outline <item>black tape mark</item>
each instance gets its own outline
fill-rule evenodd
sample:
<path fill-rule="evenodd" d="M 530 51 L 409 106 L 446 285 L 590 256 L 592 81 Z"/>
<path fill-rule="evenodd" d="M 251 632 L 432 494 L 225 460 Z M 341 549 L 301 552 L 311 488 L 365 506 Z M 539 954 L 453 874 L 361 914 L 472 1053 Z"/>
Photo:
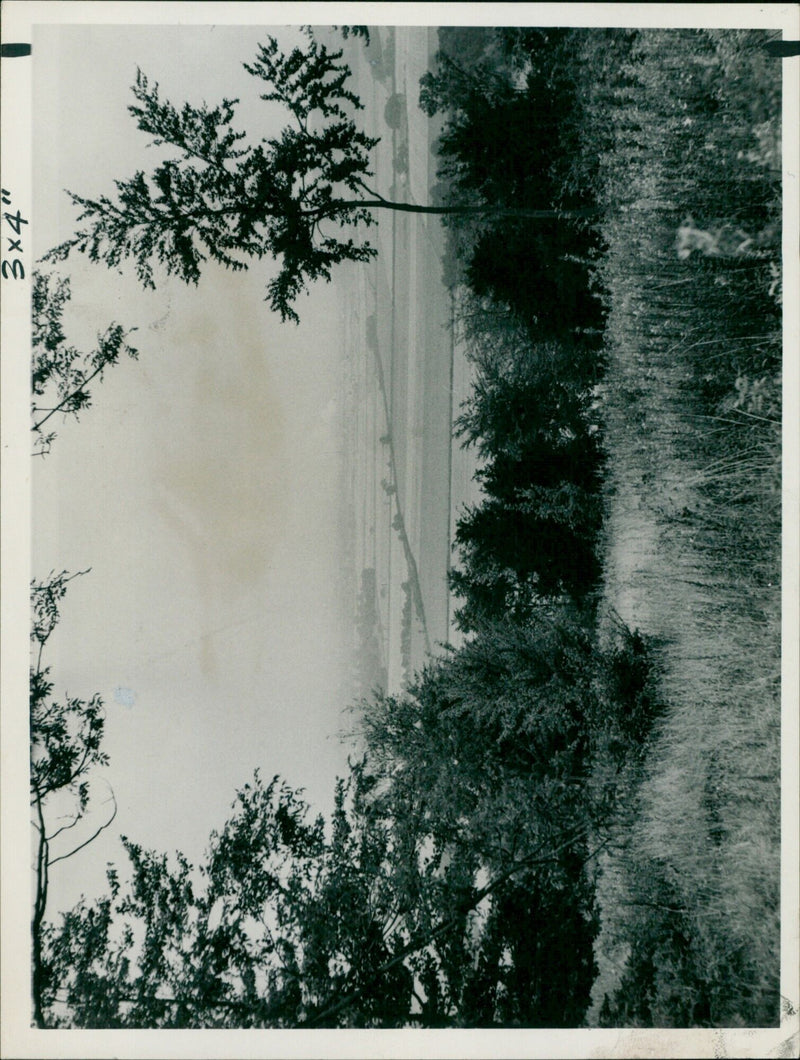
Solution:
<path fill-rule="evenodd" d="M 800 55 L 800 41 L 772 41 L 764 44 L 764 49 L 768 55 L 778 58 L 785 58 L 794 57 Z"/>
<path fill-rule="evenodd" d="M 31 44 L 25 43 L 10 43 L 0 45 L 0 57 L 4 58 L 21 57 L 25 57 L 30 55 L 32 49 Z"/>

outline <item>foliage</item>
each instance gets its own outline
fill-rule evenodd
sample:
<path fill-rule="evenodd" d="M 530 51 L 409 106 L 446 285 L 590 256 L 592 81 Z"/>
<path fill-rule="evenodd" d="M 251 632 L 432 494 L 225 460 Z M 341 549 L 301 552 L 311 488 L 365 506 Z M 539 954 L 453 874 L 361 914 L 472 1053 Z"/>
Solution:
<path fill-rule="evenodd" d="M 370 44 L 371 37 L 369 27 L 364 25 L 355 25 L 351 26 L 339 26 L 342 36 L 345 40 L 352 36 L 354 38 L 361 38 L 367 46 Z"/>
<path fill-rule="evenodd" d="M 519 618 L 527 612 L 531 592 L 547 597 L 567 592 L 579 600 L 593 588 L 600 574 L 595 541 L 602 513 L 599 491 L 603 458 L 598 436 L 589 422 L 589 390 L 582 378 L 586 358 L 561 345 L 508 348 L 499 347 L 494 355 L 483 352 L 472 393 L 455 425 L 465 445 L 475 445 L 483 461 L 477 475 L 487 499 L 463 512 L 458 521 L 455 538 L 460 550 L 460 568 L 452 576 L 452 586 L 466 599 L 458 620 L 468 629 L 481 617 L 502 614 L 511 606 Z"/>
<path fill-rule="evenodd" d="M 111 872 L 111 894 L 93 906 L 80 904 L 48 936 L 58 991 L 51 1004 L 69 1026 L 268 1027 L 516 1026 L 575 1025 L 584 1018 L 593 973 L 592 942 L 596 928 L 588 862 L 592 811 L 581 783 L 587 765 L 587 730 L 597 721 L 596 659 L 591 638 L 564 612 L 542 609 L 531 629 L 500 623 L 428 667 L 399 698 L 380 694 L 364 706 L 363 724 L 367 753 L 338 784 L 332 820 L 312 819 L 301 795 L 276 778 L 266 785 L 258 775 L 239 792 L 230 821 L 211 837 L 206 859 L 196 868 L 126 843 L 133 877 L 125 891 Z"/>
<path fill-rule="evenodd" d="M 46 1026 L 46 1004 L 54 983 L 54 968 L 44 953 L 51 930 L 45 922 L 51 866 L 84 850 L 114 819 L 117 809 L 112 790 L 102 804 L 112 803 L 99 826 L 67 836 L 95 811 L 92 782 L 94 769 L 108 765 L 108 757 L 101 748 L 105 725 L 104 701 L 96 694 L 87 700 L 67 695 L 61 703 L 53 697 L 54 683 L 50 678 L 50 668 L 42 665 L 43 652 L 60 619 L 60 606 L 70 581 L 86 571 L 51 573 L 47 581 L 31 583 L 32 621 L 30 635 L 35 650 L 30 669 L 29 702 L 30 751 L 30 796 L 35 834 L 34 903 L 32 918 L 32 994 L 35 1025 Z M 137 358 L 137 350 L 127 343 L 128 332 L 114 322 L 97 338 L 97 348 L 88 354 L 67 343 L 63 325 L 65 307 L 71 296 L 69 280 L 36 271 L 32 291 L 32 429 L 35 438 L 34 455 L 47 455 L 57 434 L 44 426 L 56 414 L 76 417 L 91 405 L 90 383 L 102 380 L 104 371 L 117 363 L 122 355 Z M 65 836 L 73 840 L 64 849 Z"/>
<path fill-rule="evenodd" d="M 565 125 L 573 106 L 573 87 L 569 73 L 568 48 L 571 32 L 559 29 L 537 30 L 514 34 L 479 29 L 463 30 L 455 43 L 443 29 L 440 38 L 445 47 L 436 54 L 436 69 L 422 78 L 420 104 L 428 115 L 444 110 L 447 124 L 440 140 L 441 172 L 461 194 L 477 193 L 488 201 L 511 201 L 518 196 L 523 204 L 552 199 L 557 186 L 555 175 L 563 162 L 559 157 Z M 474 36 L 476 56 L 469 57 L 469 47 L 460 48 L 465 35 Z"/>
<path fill-rule="evenodd" d="M 460 514 L 455 537 L 460 561 L 451 574 L 451 587 L 464 600 L 456 617 L 462 629 L 476 629 L 482 621 L 509 613 L 522 622 L 535 609 L 538 598 L 568 594 L 581 601 L 595 589 L 601 572 L 596 547 L 602 512 L 599 490 L 603 460 L 600 438 L 590 418 L 590 389 L 601 373 L 601 360 L 592 350 L 603 317 L 601 304 L 589 287 L 588 266 L 597 239 L 584 222 L 565 216 L 530 227 L 513 218 L 487 215 L 470 227 L 471 239 L 459 220 L 457 251 L 464 261 L 462 278 L 470 293 L 459 308 L 473 317 L 471 356 L 477 367 L 475 388 L 455 425 L 463 445 L 474 445 L 483 461 L 477 476 L 486 498 Z M 559 202 L 564 208 L 592 208 L 594 190 L 564 195 L 563 154 L 577 91 L 567 60 L 576 47 L 570 30 L 503 31 L 441 29 L 436 69 L 421 80 L 421 104 L 428 113 L 444 111 L 445 129 L 440 141 L 441 176 L 448 181 L 450 199 L 467 198 L 496 206 L 541 201 Z"/>
<path fill-rule="evenodd" d="M 778 970 L 763 979 L 751 948 L 740 944 L 727 950 L 724 926 L 706 922 L 685 896 L 669 864 L 640 864 L 632 873 L 625 901 L 629 919 L 630 951 L 615 989 L 605 994 L 597 1016 L 600 1026 L 669 1027 L 743 1025 L 748 1009 L 764 1011 L 763 1025 L 778 1025 Z M 730 991 L 736 995 L 732 1006 Z"/>
<path fill-rule="evenodd" d="M 403 845 L 426 856 L 428 865 L 456 866 L 473 889 L 482 877 L 502 881 L 483 908 L 474 958 L 438 952 L 437 1003 L 464 1025 L 576 1025 L 582 1018 L 592 981 L 592 889 L 585 868 L 589 823 L 593 813 L 582 784 L 588 753 L 587 735 L 593 719 L 595 656 L 585 631 L 557 609 L 542 609 L 528 628 L 508 622 L 485 626 L 474 639 L 429 665 L 402 697 L 383 696 L 364 706 L 364 732 L 383 805 L 392 805 L 395 824 L 408 838 Z M 553 978 L 549 967 L 557 951 L 565 971 L 561 987 L 546 1001 Z M 557 921 L 545 922 L 544 909 L 562 901 L 572 912 Z M 573 931 L 568 960 L 562 942 Z"/>
<path fill-rule="evenodd" d="M 72 579 L 86 572 L 71 575 L 64 571 L 41 583 L 33 582 L 31 588 L 33 618 L 31 634 L 36 653 L 30 669 L 30 801 L 32 809 L 32 824 L 36 834 L 34 871 L 35 893 L 32 923 L 32 988 L 35 1023 L 45 1027 L 45 1009 L 55 976 L 52 960 L 42 951 L 48 934 L 44 921 L 48 897 L 50 868 L 56 863 L 71 857 L 92 842 L 114 819 L 117 807 L 112 793 L 103 801 L 112 803 L 111 814 L 87 837 L 79 832 L 65 852 L 55 853 L 52 843 L 80 824 L 93 810 L 91 780 L 93 771 L 108 764 L 108 757 L 102 749 L 105 721 L 103 701 L 97 693 L 89 700 L 68 696 L 60 703 L 53 698 L 54 685 L 49 676 L 51 668 L 42 666 L 42 653 L 60 618 L 59 606 Z"/>
<path fill-rule="evenodd" d="M 268 85 L 261 99 L 283 105 L 293 121 L 276 136 L 245 147 L 245 134 L 233 129 L 236 100 L 226 99 L 217 107 L 184 105 L 180 109 L 161 97 L 158 86 L 138 70 L 133 92 L 137 103 L 128 107 L 139 129 L 150 136 L 154 145 L 178 149 L 148 176 L 141 170 L 128 180 L 117 181 L 118 200 L 103 196 L 94 200 L 71 194 L 88 225 L 50 253 L 49 259 L 62 260 L 75 248 L 116 269 L 126 257 L 135 260 L 138 279 L 146 287 L 156 287 L 155 262 L 187 283 L 197 284 L 203 262 L 210 259 L 236 271 L 246 267 L 246 259 L 272 255 L 281 261 L 280 271 L 267 285 L 267 300 L 283 319 L 298 320 L 292 304 L 310 280 L 330 278 L 332 266 L 343 261 L 366 261 L 375 253 L 367 244 L 357 245 L 353 239 L 323 232 L 324 221 L 346 226 L 371 223 L 371 211 L 357 200 L 342 200 L 342 195 L 364 196 L 369 169 L 369 153 L 376 142 L 359 130 L 345 108 L 360 109 L 360 101 L 346 86 L 350 68 L 338 62 L 342 52 L 331 52 L 313 40 L 283 56 L 274 37 L 268 37 L 253 62 L 244 64 L 246 71 Z"/>
<path fill-rule="evenodd" d="M 555 489 L 534 487 L 511 503 L 492 499 L 470 509 L 459 518 L 455 536 L 463 568 L 453 584 L 473 606 L 459 615 L 463 627 L 470 628 L 471 614 L 488 616 L 496 607 L 502 609 L 518 595 L 521 606 L 526 607 L 526 590 L 532 590 L 539 596 L 549 598 L 568 591 L 577 599 L 594 587 L 599 575 L 599 567 L 590 533 L 570 527 L 570 520 L 599 522 L 600 503 L 566 483 Z M 489 581 L 495 601 L 480 592 L 481 572 L 490 573 L 497 570 L 501 576 Z M 474 585 L 477 598 L 469 598 Z"/>
<path fill-rule="evenodd" d="M 510 79 L 481 57 L 486 44 L 481 31 L 476 29 L 469 31 L 462 31 L 458 44 L 466 37 L 468 45 L 480 41 L 478 48 L 479 57 L 467 57 L 462 50 L 457 61 L 454 54 L 442 49 L 436 54 L 436 69 L 425 73 L 420 80 L 419 104 L 424 113 L 432 117 L 441 111 L 454 112 L 467 115 L 471 107 L 482 105 L 488 108 L 508 103 L 515 95 L 514 87 Z M 477 178 L 465 174 L 466 179 L 474 185 Z"/>
<path fill-rule="evenodd" d="M 166 856 L 142 850 L 137 844 L 125 841 L 131 867 L 131 886 L 123 891 L 116 869 L 109 872 L 110 894 L 92 907 L 82 903 L 64 917 L 50 939 L 59 974 L 60 990 L 56 1006 L 70 1025 L 87 1027 L 240 1026 L 258 1025 L 264 1017 L 265 1003 L 255 978 L 256 959 L 262 956 L 269 1000 L 267 1008 L 277 1025 L 301 1004 L 291 935 L 297 926 L 293 900 L 301 904 L 323 845 L 320 822 L 305 822 L 307 806 L 277 779 L 265 786 L 258 775 L 239 792 L 234 814 L 221 833 L 212 835 L 208 857 L 198 873 L 180 854 L 171 866 Z M 265 919 L 268 900 L 275 902 L 275 918 Z"/>
<path fill-rule="evenodd" d="M 477 220 L 457 215 L 450 219 L 450 250 L 464 260 L 464 278 L 476 295 L 489 295 L 511 306 L 529 325 L 538 338 L 585 334 L 602 326 L 602 306 L 589 287 L 588 265 L 597 253 L 597 235 L 585 222 L 595 211 L 595 186 L 588 179 L 582 184 L 570 183 L 568 161 L 583 148 L 574 116 L 579 107 L 580 90 L 572 73 L 581 33 L 562 29 L 530 30 L 441 29 L 435 69 L 421 79 L 420 105 L 428 113 L 444 112 L 445 126 L 439 143 L 440 177 L 449 186 L 446 201 L 473 201 L 496 207 L 524 207 L 547 201 L 557 207 L 552 219 L 532 227 L 512 217 L 484 215 Z"/>
<path fill-rule="evenodd" d="M 479 640 L 488 616 L 529 623 L 543 598 L 602 584 L 605 597 L 588 594 L 581 621 L 599 624 L 594 693 L 605 722 L 588 726 L 590 758 L 585 795 L 617 846 L 597 895 L 603 923 L 597 952 L 626 966 L 607 991 L 606 1020 L 660 1025 L 766 1023 L 775 1019 L 777 988 L 777 710 L 779 679 L 780 403 L 780 303 L 779 73 L 764 60 L 763 34 L 752 31 L 570 31 L 531 54 L 529 31 L 481 31 L 469 51 L 466 30 L 423 87 L 430 107 L 445 109 L 448 175 L 474 196 L 526 195 L 524 169 L 513 163 L 531 144 L 491 144 L 487 99 L 492 74 L 498 111 L 513 116 L 528 88 L 562 93 L 559 157 L 535 173 L 569 203 L 596 202 L 604 209 L 594 234 L 565 223 L 563 236 L 584 240 L 581 248 L 560 242 L 562 230 L 523 232 L 507 217 L 450 227 L 452 251 L 462 262 L 448 274 L 471 289 L 459 297 L 460 327 L 478 374 L 475 393 L 460 422 L 462 440 L 478 449 L 485 500 L 462 516 L 458 529 L 462 549 L 450 583 L 463 599 L 459 622 Z M 586 432 L 598 458 L 561 466 L 529 450 L 534 476 L 526 480 L 526 431 L 539 418 L 563 428 L 567 449 Z M 566 355 L 549 375 L 539 341 L 546 335 L 555 349 L 584 350 L 573 371 Z M 570 527 L 588 529 L 585 554 L 595 569 L 575 563 Z M 556 517 L 552 536 L 532 540 L 537 511 Z M 632 632 L 607 616 L 618 601 L 643 630 Z M 559 404 L 560 387 L 581 407 L 584 426 L 575 431 L 569 403 Z M 542 379 L 542 395 L 524 382 L 523 366 Z M 576 576 L 572 585 L 558 576 L 560 561 Z"/>
<path fill-rule="evenodd" d="M 631 630 L 619 620 L 616 641 L 607 651 L 607 665 L 605 669 L 605 692 L 608 702 L 616 705 L 616 709 L 608 713 L 616 736 L 623 744 L 628 753 L 642 755 L 646 748 L 653 724 L 662 709 L 654 677 L 657 672 L 656 653 L 653 638 L 645 638 L 639 630 Z"/>
<path fill-rule="evenodd" d="M 508 621 L 485 625 L 477 636 L 429 666 L 403 697 L 379 697 L 364 714 L 368 749 L 390 768 L 395 787 L 404 776 L 413 790 L 424 793 L 426 821 L 446 842 L 462 842 L 484 857 L 501 856 L 503 845 L 489 822 L 503 816 L 492 804 L 513 794 L 507 786 L 510 774 L 529 789 L 530 808 L 538 807 L 543 820 L 549 806 L 555 819 L 569 808 L 559 803 L 562 782 L 567 785 L 582 774 L 587 720 L 592 712 L 593 647 L 589 635 L 560 608 L 542 606 L 524 627 Z M 538 844 L 536 813 L 528 821 L 520 805 L 518 851 Z"/>
<path fill-rule="evenodd" d="M 419 844 L 406 845 L 408 817 L 394 818 L 386 794 L 374 797 L 375 781 L 363 763 L 353 763 L 348 781 L 339 783 L 330 829 L 309 818 L 306 803 L 277 778 L 265 786 L 258 775 L 239 792 L 230 821 L 212 837 L 205 862 L 196 870 L 179 855 L 173 863 L 126 840 L 132 876 L 124 889 L 115 870 L 109 872 L 110 894 L 91 906 L 81 901 L 48 936 L 58 990 L 50 1002 L 64 1024 L 87 1027 L 245 1027 L 442 1025 L 480 1019 L 476 1009 L 467 1011 L 461 986 L 468 977 L 475 924 L 469 912 L 495 891 L 502 893 L 513 872 L 477 888 L 467 859 L 420 856 Z M 566 863 L 558 862 L 552 872 L 567 872 Z M 511 975 L 506 965 L 498 974 L 507 981 Z"/>
<path fill-rule="evenodd" d="M 461 567 L 451 577 L 465 601 L 459 621 L 470 638 L 428 665 L 400 696 L 379 693 L 362 705 L 366 755 L 338 786 L 331 822 L 312 819 L 300 794 L 278 780 L 246 784 L 199 868 L 127 843 L 132 879 L 126 890 L 111 871 L 109 896 L 44 930 L 50 1020 L 95 1027 L 575 1026 L 583 1022 L 608 925 L 615 924 L 625 965 L 598 1014 L 603 1024 L 670 1025 L 768 1022 L 777 993 L 775 674 L 777 571 L 769 542 L 779 539 L 778 265 L 775 92 L 752 93 L 758 40 L 724 33 L 454 29 L 439 36 L 455 45 L 421 86 L 427 111 L 446 110 L 442 168 L 460 204 L 499 207 L 459 230 L 469 296 L 461 302 L 478 380 L 457 424 L 461 439 L 478 450 L 485 500 L 458 520 Z M 340 200 L 335 183 L 388 207 L 363 182 L 370 143 L 360 141 L 340 171 L 308 169 L 313 138 L 347 126 L 345 68 L 321 48 L 279 57 L 272 41 L 256 65 L 298 124 L 264 147 L 240 148 L 232 107 L 174 110 L 140 77 L 139 126 L 184 154 L 121 192 L 155 229 L 191 201 L 198 210 L 185 243 L 129 244 L 134 257 L 163 253 L 166 267 L 194 280 L 219 224 L 221 254 L 283 254 L 283 284 L 269 295 L 285 318 L 306 282 L 348 256 L 317 258 L 310 216 L 349 223 L 367 203 Z M 594 594 L 605 555 L 605 594 L 614 591 L 614 552 L 623 502 L 650 518 L 657 564 L 642 545 L 636 559 L 652 581 L 622 583 L 644 611 L 646 634 L 599 615 Z M 542 202 L 606 210 L 594 233 L 576 224 L 543 227 L 534 238 L 502 214 L 508 202 Z M 622 885 L 592 878 L 593 855 L 614 838 Z M 372 587 L 364 583 L 365 643 L 373 630 Z M 286 232 L 267 210 L 283 201 L 290 213 Z M 105 199 L 95 233 L 118 217 Z M 730 75 L 743 60 L 751 75 L 742 89 Z M 750 674 L 754 645 L 764 647 L 755 678 Z M 602 352 L 586 333 L 606 328 Z M 318 98 L 323 133 L 307 108 Z"/>
<path fill-rule="evenodd" d="M 531 876 L 520 881 L 504 895 L 493 912 L 499 935 L 496 945 L 506 947 L 510 959 L 498 976 L 502 988 L 495 993 L 498 1010 L 493 1022 L 505 1026 L 549 1028 L 581 1026 L 585 1018 L 586 1003 L 596 972 L 592 944 L 597 927 L 592 884 L 583 867 L 579 852 L 565 858 L 556 872 Z"/>
<path fill-rule="evenodd" d="M 90 407 L 92 399 L 88 385 L 96 379 L 101 382 L 105 370 L 118 363 L 121 356 L 137 357 L 137 350 L 125 341 L 133 328 L 127 331 L 114 322 L 97 339 L 97 348 L 90 353 L 82 352 L 67 342 L 63 327 L 63 313 L 71 295 L 69 279 L 36 271 L 34 275 L 32 291 L 32 339 L 33 353 L 31 414 L 36 456 L 48 453 L 56 436 L 54 432 L 45 432 L 44 425 L 56 414 L 78 417 L 80 412 Z"/>
<path fill-rule="evenodd" d="M 310 820 L 302 797 L 276 778 L 266 785 L 258 775 L 238 793 L 233 815 L 220 832 L 212 834 L 206 861 L 196 870 L 179 855 L 173 867 L 166 858 L 126 842 L 132 871 L 130 888 L 122 892 L 115 872 L 110 873 L 111 895 L 93 907 L 82 905 L 65 916 L 51 939 L 64 986 L 59 1002 L 70 1025 L 144 1027 L 350 1026 L 401 1025 L 409 1019 L 412 980 L 404 963 L 402 924 L 385 865 L 389 843 L 384 824 L 364 811 L 369 784 L 362 767 L 355 764 L 347 784 L 339 782 L 329 837 L 320 818 Z"/>
<path fill-rule="evenodd" d="M 575 221 L 543 222 L 533 230 L 512 218 L 485 228 L 475 243 L 464 276 L 474 294 L 480 297 L 487 295 L 511 308 L 527 323 L 536 339 L 571 341 L 586 341 L 603 326 L 603 309 L 599 298 L 589 287 L 587 263 L 593 253 L 595 238 Z"/>

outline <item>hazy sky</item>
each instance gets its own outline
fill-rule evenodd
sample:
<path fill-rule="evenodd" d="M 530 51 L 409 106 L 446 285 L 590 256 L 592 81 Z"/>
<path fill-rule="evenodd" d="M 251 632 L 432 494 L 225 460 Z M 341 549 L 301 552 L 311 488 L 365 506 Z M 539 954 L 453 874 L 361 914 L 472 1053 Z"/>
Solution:
<path fill-rule="evenodd" d="M 103 887 L 105 861 L 120 854 L 116 838 L 121 832 L 143 844 L 199 856 L 212 827 L 222 825 L 236 790 L 258 765 L 267 777 L 278 771 L 319 805 L 329 803 L 336 774 L 344 768 L 346 751 L 334 734 L 340 727 L 351 616 L 341 614 L 336 592 L 337 419 L 336 388 L 338 310 L 333 286 L 318 286 L 300 304 L 302 325 L 281 324 L 262 299 L 271 263 L 237 275 L 210 266 L 196 289 L 174 280 L 144 293 L 126 268 L 122 277 L 77 256 L 58 268 L 73 278 L 67 336 L 85 349 L 111 320 L 139 329 L 131 338 L 141 356 L 110 371 L 80 422 L 62 425 L 50 456 L 34 461 L 33 575 L 92 567 L 91 574 L 71 584 L 47 657 L 58 692 L 85 697 L 98 690 L 107 704 L 108 775 L 119 805 L 118 819 L 101 841 L 53 873 L 53 911 Z M 88 195 L 111 191 L 113 181 L 159 160 L 126 111 L 137 64 L 176 102 L 242 97 L 239 127 L 263 136 L 274 129 L 275 112 L 258 100 L 259 84 L 242 69 L 265 32 L 251 27 L 44 27 L 34 33 L 34 188 L 36 257 L 72 233 L 75 213 L 62 188 Z"/>

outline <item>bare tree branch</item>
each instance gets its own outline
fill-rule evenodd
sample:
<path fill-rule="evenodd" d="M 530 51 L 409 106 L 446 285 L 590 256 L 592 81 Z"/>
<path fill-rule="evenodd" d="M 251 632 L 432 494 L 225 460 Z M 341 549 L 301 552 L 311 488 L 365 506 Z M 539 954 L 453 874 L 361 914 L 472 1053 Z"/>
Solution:
<path fill-rule="evenodd" d="M 114 804 L 114 808 L 109 820 L 103 824 L 85 841 L 68 853 L 60 856 L 49 861 L 47 865 L 51 866 L 60 861 L 68 859 L 90 844 L 94 839 L 110 826 L 117 814 L 118 808 L 115 798 L 112 791 L 111 798 Z"/>

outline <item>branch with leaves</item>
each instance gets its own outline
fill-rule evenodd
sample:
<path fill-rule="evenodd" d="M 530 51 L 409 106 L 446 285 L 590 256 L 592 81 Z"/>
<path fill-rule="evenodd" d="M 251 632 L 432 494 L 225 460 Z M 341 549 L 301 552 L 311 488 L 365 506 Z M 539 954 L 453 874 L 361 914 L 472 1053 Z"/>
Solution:
<path fill-rule="evenodd" d="M 36 271 L 34 275 L 32 294 L 32 336 L 33 358 L 32 374 L 31 429 L 35 436 L 34 455 L 44 455 L 49 452 L 56 435 L 44 427 L 56 415 L 78 417 L 80 412 L 90 407 L 92 398 L 89 387 L 95 380 L 101 381 L 105 370 L 117 364 L 123 356 L 137 359 L 138 351 L 127 342 L 127 337 L 135 328 L 126 331 L 121 325 L 113 323 L 97 337 L 97 347 L 90 352 L 83 352 L 67 342 L 63 325 L 63 313 L 71 295 L 69 279 Z"/>

